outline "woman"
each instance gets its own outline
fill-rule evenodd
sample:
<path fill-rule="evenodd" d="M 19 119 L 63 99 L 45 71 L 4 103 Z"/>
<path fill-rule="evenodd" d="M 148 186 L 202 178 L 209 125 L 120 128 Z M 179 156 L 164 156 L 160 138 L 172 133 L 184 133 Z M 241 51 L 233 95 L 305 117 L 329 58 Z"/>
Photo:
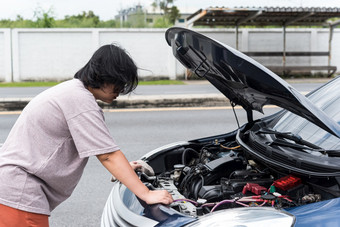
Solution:
<path fill-rule="evenodd" d="M 104 115 L 96 100 L 110 103 L 121 94 L 127 94 L 134 90 L 138 83 L 137 68 L 133 61 L 125 51 L 116 45 L 105 45 L 98 49 L 87 64 L 76 73 L 73 79 L 48 89 L 37 96 L 25 107 L 8 136 L 0 151 L 0 226 L 48 226 L 48 217 L 53 209 L 70 196 L 79 181 L 89 157 L 95 155 L 108 171 L 131 190 L 135 195 L 149 204 L 159 203 L 170 204 L 173 200 L 170 194 L 166 191 L 150 191 L 138 178 L 133 169 L 140 166 L 129 163 L 112 138 L 104 121 Z"/>

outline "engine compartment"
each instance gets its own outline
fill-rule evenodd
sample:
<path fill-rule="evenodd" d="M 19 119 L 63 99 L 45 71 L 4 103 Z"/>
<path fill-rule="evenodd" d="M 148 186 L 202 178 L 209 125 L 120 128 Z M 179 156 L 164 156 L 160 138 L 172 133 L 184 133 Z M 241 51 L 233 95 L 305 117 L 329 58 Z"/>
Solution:
<path fill-rule="evenodd" d="M 233 140 L 229 141 L 220 138 L 202 142 L 195 141 L 182 146 L 178 146 L 167 150 L 157 157 L 153 157 L 146 161 L 155 169 L 156 176 L 148 176 L 143 173 L 139 173 L 140 178 L 144 184 L 152 190 L 161 189 L 166 189 L 173 195 L 174 203 L 170 205 L 174 209 L 183 214 L 198 217 L 219 210 L 240 207 L 273 207 L 279 209 L 284 209 L 298 206 L 338 197 L 340 196 L 340 185 L 338 177 L 318 177 L 299 175 L 293 173 L 288 170 L 273 168 L 252 158 Z"/>

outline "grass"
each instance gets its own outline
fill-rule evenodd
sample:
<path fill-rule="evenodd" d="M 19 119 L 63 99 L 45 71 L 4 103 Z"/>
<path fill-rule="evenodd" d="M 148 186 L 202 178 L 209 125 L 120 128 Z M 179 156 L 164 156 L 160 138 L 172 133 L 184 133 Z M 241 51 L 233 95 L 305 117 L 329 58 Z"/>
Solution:
<path fill-rule="evenodd" d="M 182 81 L 174 80 L 157 80 L 153 81 L 141 81 L 140 80 L 139 85 L 182 85 L 186 84 Z"/>
<path fill-rule="evenodd" d="M 61 82 L 14 82 L 10 83 L 0 83 L 0 87 L 48 87 L 56 85 Z M 185 84 L 184 82 L 175 80 L 157 80 L 153 81 L 141 81 L 140 80 L 139 85 L 181 85 Z"/>
<path fill-rule="evenodd" d="M 60 82 L 13 82 L 11 83 L 0 83 L 0 87 L 48 87 L 53 86 L 59 83 Z"/>

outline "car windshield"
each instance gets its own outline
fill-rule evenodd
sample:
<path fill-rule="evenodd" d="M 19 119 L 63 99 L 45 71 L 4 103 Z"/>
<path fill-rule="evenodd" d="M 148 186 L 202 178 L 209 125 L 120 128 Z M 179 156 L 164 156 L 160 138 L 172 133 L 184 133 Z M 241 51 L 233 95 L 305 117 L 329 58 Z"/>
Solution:
<path fill-rule="evenodd" d="M 338 137 L 334 136 L 305 119 L 292 113 L 287 111 L 284 115 L 275 125 L 273 129 L 280 132 L 290 132 L 293 134 L 299 135 L 301 137 L 305 140 L 310 142 L 324 149 L 329 150 L 335 150 L 339 149 L 340 141 Z M 327 84 L 315 92 L 308 96 L 308 99 L 327 114 L 331 118 L 340 125 L 340 78 L 338 78 Z"/>

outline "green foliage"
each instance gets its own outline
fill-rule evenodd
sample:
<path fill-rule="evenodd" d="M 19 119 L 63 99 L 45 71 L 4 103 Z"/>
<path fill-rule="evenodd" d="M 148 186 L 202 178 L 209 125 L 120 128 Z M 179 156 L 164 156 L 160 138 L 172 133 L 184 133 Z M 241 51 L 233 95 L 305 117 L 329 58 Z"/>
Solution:
<path fill-rule="evenodd" d="M 77 27 L 81 28 L 88 27 L 98 27 L 100 23 L 100 21 L 99 16 L 95 15 L 93 11 L 89 11 L 87 12 L 83 11 L 82 13 L 77 15 L 71 16 L 65 16 L 65 18 L 64 20 L 60 20 L 57 27 L 68 27 L 72 28 Z"/>
<path fill-rule="evenodd" d="M 0 20 L 0 28 L 116 28 L 120 27 L 135 28 L 141 28 L 148 27 L 148 23 L 146 21 L 146 17 L 145 13 L 141 10 L 135 14 L 129 16 L 128 21 L 124 22 L 120 25 L 120 21 L 113 20 L 101 21 L 99 17 L 93 11 L 83 12 L 77 15 L 65 16 L 64 19 L 55 19 L 53 8 L 46 11 L 38 7 L 34 12 L 34 16 L 32 20 L 25 19 L 18 14 L 16 20 L 4 19 Z M 175 23 L 176 19 L 180 17 L 179 11 L 176 6 L 173 5 L 174 0 L 156 0 L 153 4 L 155 7 L 159 7 L 163 12 L 163 16 L 153 17 L 154 22 L 152 27 L 158 28 L 162 28 L 171 27 Z"/>
<path fill-rule="evenodd" d="M 176 6 L 172 6 L 170 10 L 170 13 L 168 15 L 169 19 L 172 24 L 174 24 L 179 17 L 180 19 L 180 15 L 179 10 Z"/>
<path fill-rule="evenodd" d="M 184 85 L 186 84 L 182 81 L 176 80 L 156 80 L 154 81 L 140 81 L 138 85 Z"/>
<path fill-rule="evenodd" d="M 143 12 L 141 11 L 133 15 L 129 16 L 128 20 L 125 27 L 138 28 L 142 28 L 147 27 L 146 21 L 145 20 L 145 16 Z"/>
<path fill-rule="evenodd" d="M 53 10 L 51 9 L 50 8 L 47 12 L 41 9 L 42 8 L 37 8 L 34 13 L 34 17 L 36 18 L 36 22 L 35 23 L 36 27 L 41 28 L 50 28 L 54 27 L 55 21 L 55 20 L 53 16 Z"/>
<path fill-rule="evenodd" d="M 60 82 L 48 82 L 39 81 L 35 82 L 18 82 L 4 83 L 0 83 L 0 87 L 48 87 L 53 86 L 58 84 Z"/>
<path fill-rule="evenodd" d="M 154 22 L 153 27 L 156 28 L 164 28 L 171 27 L 172 25 L 172 24 L 166 17 L 163 17 L 159 18 Z"/>
<path fill-rule="evenodd" d="M 83 12 L 81 14 L 69 16 L 65 16 L 65 18 L 60 20 L 55 19 L 54 14 L 52 9 L 45 11 L 38 7 L 34 12 L 34 20 L 29 20 L 22 18 L 19 14 L 15 20 L 11 20 L 7 19 L 0 20 L 0 28 L 105 28 L 120 27 L 119 21 L 118 24 L 115 20 L 101 21 L 99 16 L 95 15 L 93 11 Z"/>
<path fill-rule="evenodd" d="M 159 8 L 163 13 L 165 18 L 173 25 L 180 16 L 179 10 L 178 9 L 174 4 L 174 0 L 154 0 L 154 1 L 152 4 L 152 5 L 154 9 Z"/>
<path fill-rule="evenodd" d="M 120 25 L 119 21 L 113 20 L 108 20 L 106 21 L 99 21 L 98 27 L 101 28 L 115 28 L 120 27 Z"/>
<path fill-rule="evenodd" d="M 31 20 L 27 20 L 23 19 L 20 15 L 17 15 L 17 17 L 15 21 L 14 21 L 7 19 L 0 20 L 0 27 L 3 28 L 29 28 L 36 27 L 35 22 Z"/>

